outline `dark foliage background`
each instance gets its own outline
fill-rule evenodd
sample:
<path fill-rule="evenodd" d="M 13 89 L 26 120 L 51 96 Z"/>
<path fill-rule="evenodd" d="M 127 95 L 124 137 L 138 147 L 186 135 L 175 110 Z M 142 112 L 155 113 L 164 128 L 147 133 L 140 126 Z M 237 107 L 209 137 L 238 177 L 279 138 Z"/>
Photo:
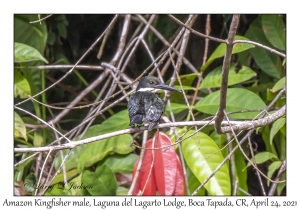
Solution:
<path fill-rule="evenodd" d="M 170 47 L 164 42 L 172 43 L 183 27 L 167 15 L 120 15 L 112 25 L 115 15 L 88 14 L 78 14 L 30 15 L 15 14 L 14 19 L 14 42 L 27 45 L 23 46 L 15 45 L 15 106 L 22 109 L 15 109 L 15 148 L 28 148 L 46 146 L 58 139 L 59 134 L 37 119 L 22 110 L 26 111 L 49 123 L 63 134 L 72 131 L 68 136 L 75 141 L 127 128 L 129 123 L 126 109 L 127 105 L 126 98 L 115 104 L 116 100 L 130 91 L 133 86 L 123 92 L 125 85 L 132 85 L 122 77 L 118 77 L 118 81 L 104 68 L 100 69 L 102 62 L 109 63 L 121 70 L 129 80 L 134 81 L 153 63 L 149 51 L 155 60 Z M 50 195 L 126 195 L 131 185 L 131 176 L 133 166 L 140 152 L 139 148 L 128 147 L 133 140 L 141 144 L 142 134 L 138 132 L 110 138 L 106 140 L 112 142 L 110 146 L 97 145 L 100 141 L 77 147 L 68 154 L 68 150 L 39 153 L 27 160 L 33 152 L 14 154 L 15 164 L 15 195 L 45 194 Z M 273 50 L 269 50 L 249 44 L 240 43 L 240 50 L 233 54 L 231 62 L 236 74 L 240 73 L 240 77 L 228 76 L 233 79 L 228 88 L 240 88 L 255 94 L 260 98 L 258 102 L 250 98 L 245 100 L 237 95 L 234 101 L 245 102 L 243 107 L 233 104 L 227 104 L 227 108 L 231 106 L 236 107 L 234 111 L 258 109 L 262 110 L 275 99 L 275 103 L 268 112 L 273 113 L 286 104 L 285 93 L 279 93 L 285 86 L 286 67 L 285 57 L 275 52 L 286 54 L 286 15 L 241 14 L 236 35 L 240 36 L 268 47 Z M 181 37 L 177 49 L 185 45 L 186 49 L 184 55 L 186 61 L 177 69 L 173 66 L 169 55 L 159 67 L 161 76 L 168 85 L 171 79 L 177 79 L 174 69 L 179 72 L 180 78 L 196 121 L 202 120 L 214 115 L 217 111 L 205 111 L 204 106 L 213 106 L 213 101 L 208 101 L 206 105 L 198 102 L 219 90 L 221 85 L 215 85 L 217 79 L 223 75 L 215 70 L 223 65 L 223 55 L 214 57 L 218 52 L 219 42 L 206 39 L 194 33 L 190 33 L 188 38 Z M 250 137 L 255 158 L 251 154 L 251 147 L 246 143 L 242 145 L 245 153 L 270 180 L 285 180 L 285 169 L 280 171 L 286 163 L 286 140 L 285 117 L 281 117 L 273 123 L 255 130 Z M 227 183 L 231 190 L 230 195 L 286 195 L 285 183 L 272 183 L 266 178 L 258 175 L 257 171 L 245 158 L 241 152 L 237 151 L 234 157 L 236 161 L 227 161 L 226 165 L 231 181 Z M 216 14 L 212 15 L 200 14 L 194 17 L 192 27 L 195 31 L 223 40 L 227 39 L 232 18 L 232 14 Z M 24 183 L 37 183 L 46 185 L 52 179 L 51 185 L 63 182 L 87 183 L 100 186 L 90 177 L 98 177 L 102 185 L 106 182 L 113 186 L 107 193 L 99 189 L 93 191 L 85 190 L 62 191 L 57 189 L 50 191 L 36 190 L 32 187 L 25 187 Z M 182 94 L 172 94 L 166 98 L 172 103 L 174 117 L 176 122 L 192 120 Z M 200 131 L 209 136 L 219 149 L 226 146 L 221 152 L 224 159 L 237 143 L 233 141 L 230 147 L 227 142 L 233 135 L 217 134 L 212 126 L 207 126 Z M 92 108 L 84 106 L 105 99 L 97 112 L 108 106 L 113 105 L 81 128 L 76 128 L 98 105 Z M 195 190 L 205 178 L 196 175 L 192 166 L 186 164 L 190 193 Z M 137 37 L 141 36 L 145 27 L 142 18 L 147 23 L 153 18 L 151 26 L 159 32 L 160 37 L 150 27 L 141 39 L 145 44 L 134 45 Z M 79 95 L 84 95 L 70 107 L 83 106 L 79 109 L 71 109 L 59 119 L 54 119 L 64 111 L 58 107 L 65 108 L 78 99 Z M 255 115 L 235 115 L 229 119 L 240 121 L 253 119 Z M 40 104 L 33 100 L 24 101 L 29 95 L 33 96 L 53 84 L 55 85 L 35 98 Z M 202 188 L 197 195 L 214 195 L 214 190 Z M 181 14 L 173 16 L 184 23 L 192 16 Z M 208 86 L 200 89 L 198 79 L 207 79 Z M 120 84 L 115 87 L 114 93 L 121 92 L 116 96 L 106 95 L 115 84 Z M 63 159 L 67 154 L 69 155 L 63 167 L 56 173 Z M 112 179 L 104 178 L 99 171 L 105 171 Z M 106 35 L 91 48 L 95 41 L 106 31 Z M 48 17 L 40 23 L 29 23 L 43 17 Z M 104 78 L 94 87 L 90 86 L 100 77 Z M 211 58 L 213 62 L 203 69 L 204 64 Z M 173 118 L 167 106 L 166 117 Z M 121 42 L 120 38 L 126 30 L 126 38 Z M 116 61 L 112 62 L 118 52 L 122 52 Z M 78 67 L 68 73 L 79 60 Z M 241 73 L 244 65 L 248 69 L 246 73 Z M 175 54 L 173 61 L 178 62 L 179 57 Z M 188 128 L 180 127 L 178 133 Z M 215 72 L 215 80 L 209 76 Z M 176 81 L 175 85 L 180 89 L 180 84 Z M 101 48 L 103 53 L 97 59 Z M 245 130 L 239 138 L 247 134 Z M 122 42 L 125 47 L 119 49 Z M 87 158 L 96 157 L 93 161 Z M 259 102 L 265 105 L 259 107 Z M 96 151 L 92 148 L 103 149 Z M 110 168 L 108 162 L 114 166 Z M 186 163 L 189 157 L 185 156 Z M 237 184 L 232 180 L 238 180 Z"/>

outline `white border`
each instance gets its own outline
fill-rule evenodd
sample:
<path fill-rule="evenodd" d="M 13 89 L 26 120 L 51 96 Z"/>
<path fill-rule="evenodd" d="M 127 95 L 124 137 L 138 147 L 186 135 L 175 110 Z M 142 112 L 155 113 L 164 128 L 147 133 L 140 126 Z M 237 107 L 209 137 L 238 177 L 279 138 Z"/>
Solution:
<path fill-rule="evenodd" d="M 2 102 L 1 105 L 1 135 L 1 151 L 0 162 L 1 172 L 0 206 L 3 206 L 4 199 L 13 200 L 34 201 L 34 199 L 40 198 L 51 201 L 52 197 L 13 197 L 13 107 L 13 19 L 13 13 L 20 13 L 114 13 L 200 13 L 204 14 L 211 13 L 256 13 L 287 13 L 287 21 L 287 88 L 287 148 L 287 197 L 269 197 L 269 201 L 274 200 L 281 202 L 285 200 L 298 200 L 298 207 L 291 209 L 296 209 L 300 207 L 299 194 L 299 179 L 300 169 L 298 152 L 300 148 L 299 144 L 300 140 L 299 136 L 299 95 L 299 89 L 295 86 L 300 84 L 299 65 L 299 10 L 299 6 L 293 1 L 281 1 L 277 0 L 259 1 L 255 0 L 249 1 L 224 0 L 206 1 L 159 1 L 155 0 L 151 1 L 94 1 L 54 1 L 1 1 L 0 5 L 1 17 L 1 31 L 0 36 L 1 48 L 0 52 L 1 58 L 1 81 L 0 86 Z M 86 200 L 116 200 L 123 201 L 126 197 L 87 197 Z M 139 197 L 138 200 L 151 200 L 156 199 L 163 201 L 164 197 Z M 85 199 L 82 197 L 62 197 L 63 200 L 68 200 L 72 201 Z M 46 209 L 46 207 L 40 207 L 35 206 L 24 209 Z M 178 200 L 185 200 L 187 204 L 190 197 L 179 197 Z M 191 198 L 205 201 L 210 197 L 202 197 L 198 198 Z M 246 197 L 229 197 L 230 200 L 242 199 Z M 140 207 L 121 207 L 129 209 L 143 209 Z M 214 197 L 213 199 L 220 200 L 224 200 L 226 197 Z M 266 197 L 255 197 L 256 200 L 264 200 Z M 166 200 L 174 200 L 174 197 L 167 197 Z M 250 203 L 254 197 L 246 198 Z M 275 209 L 269 206 L 263 209 Z M 176 209 L 175 207 L 165 207 L 163 208 Z M 153 209 L 158 207 L 149 207 L 146 209 Z M 115 209 L 110 206 L 105 209 Z M 232 207 L 225 207 L 224 209 L 232 209 Z M 62 209 L 62 207 L 56 208 L 54 209 Z M 100 209 L 100 206 L 94 208 Z M 201 207 L 193 207 L 198 209 Z M 250 207 L 247 209 L 255 209 Z"/>

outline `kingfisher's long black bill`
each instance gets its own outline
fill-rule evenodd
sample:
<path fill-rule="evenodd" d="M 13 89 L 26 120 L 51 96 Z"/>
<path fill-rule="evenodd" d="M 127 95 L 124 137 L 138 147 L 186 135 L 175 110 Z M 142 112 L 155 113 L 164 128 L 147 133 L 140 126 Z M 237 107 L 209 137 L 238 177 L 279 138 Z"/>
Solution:
<path fill-rule="evenodd" d="M 158 89 L 169 90 L 170 91 L 181 92 L 181 90 L 179 90 L 170 86 L 169 86 L 165 84 L 161 84 L 163 83 L 156 85 L 155 88 Z"/>

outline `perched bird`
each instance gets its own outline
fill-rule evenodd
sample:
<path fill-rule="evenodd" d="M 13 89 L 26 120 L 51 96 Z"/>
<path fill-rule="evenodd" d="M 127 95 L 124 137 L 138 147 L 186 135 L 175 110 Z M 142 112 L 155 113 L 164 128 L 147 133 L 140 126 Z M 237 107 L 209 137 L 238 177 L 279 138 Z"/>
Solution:
<path fill-rule="evenodd" d="M 149 123 L 148 130 L 151 131 L 155 127 L 164 111 L 165 107 L 164 102 L 155 92 L 160 89 L 181 92 L 181 91 L 160 82 L 158 78 L 151 76 L 142 77 L 136 89 L 136 92 L 130 97 L 128 105 L 128 109 L 130 120 L 129 126 L 133 127 L 140 126 L 144 123 Z"/>

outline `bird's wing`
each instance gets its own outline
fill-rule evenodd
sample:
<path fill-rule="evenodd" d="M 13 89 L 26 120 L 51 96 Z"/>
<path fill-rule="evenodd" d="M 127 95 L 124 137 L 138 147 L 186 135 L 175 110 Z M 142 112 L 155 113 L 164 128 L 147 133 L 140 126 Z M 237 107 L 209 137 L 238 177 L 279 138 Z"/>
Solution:
<path fill-rule="evenodd" d="M 157 124 L 160 118 L 163 113 L 164 109 L 164 104 L 163 100 L 159 98 L 156 94 L 153 94 L 152 100 L 152 103 L 147 103 L 147 104 L 145 109 L 147 110 L 146 115 L 146 119 L 150 121 L 149 124 L 149 128 L 148 126 L 149 131 L 151 131 L 153 127 Z"/>
<path fill-rule="evenodd" d="M 145 117 L 145 113 L 144 106 L 143 102 L 142 97 L 139 97 L 140 92 L 137 92 L 135 97 L 133 97 L 133 95 L 130 97 L 128 105 L 128 111 L 130 119 L 130 126 L 134 125 L 135 124 L 142 124 Z M 135 101 L 136 99 L 141 99 L 136 101 Z"/>

